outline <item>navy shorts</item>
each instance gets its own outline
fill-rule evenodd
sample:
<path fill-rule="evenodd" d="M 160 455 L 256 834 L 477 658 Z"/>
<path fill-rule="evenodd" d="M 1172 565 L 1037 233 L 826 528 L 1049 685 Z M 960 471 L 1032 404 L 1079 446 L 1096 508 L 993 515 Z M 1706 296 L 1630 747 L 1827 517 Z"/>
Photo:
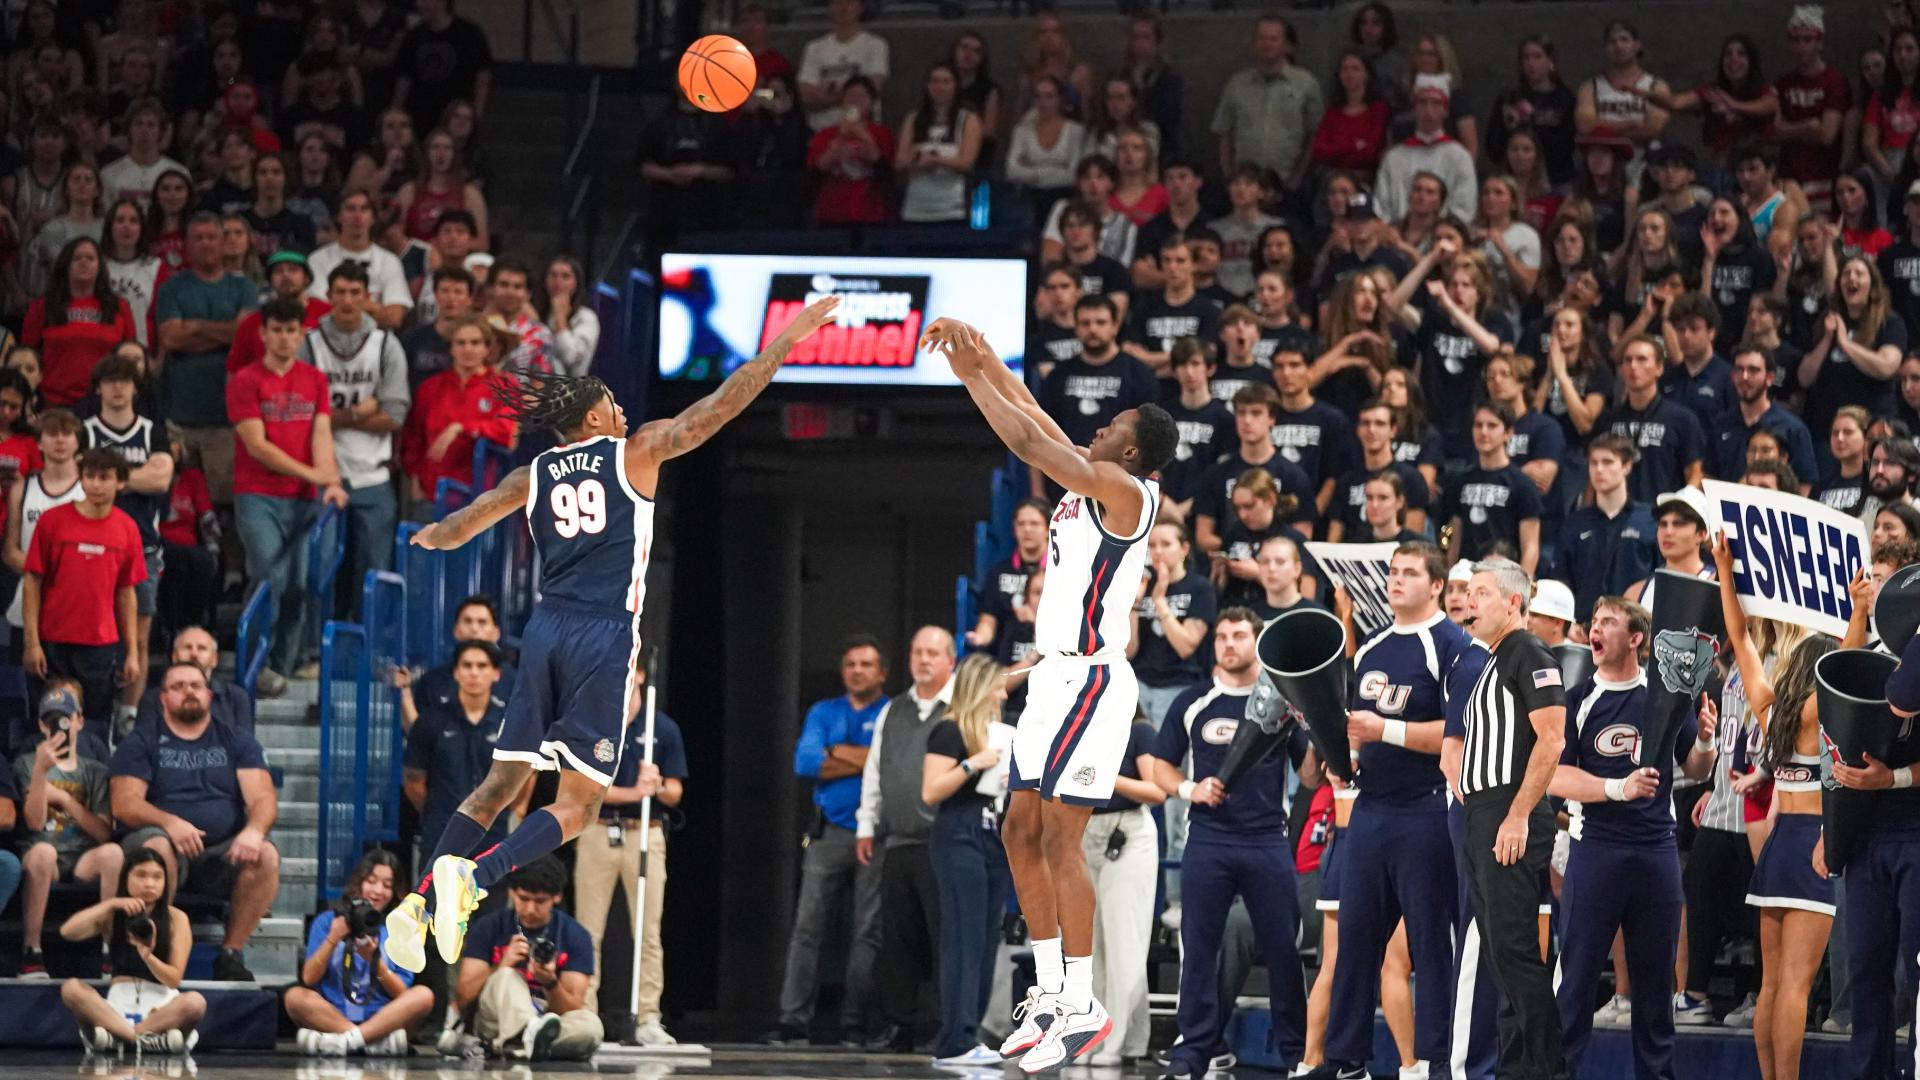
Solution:
<path fill-rule="evenodd" d="M 1761 908 L 1787 908 L 1811 911 L 1831 916 L 1836 912 L 1835 890 L 1832 880 L 1822 878 L 1812 869 L 1811 858 L 1813 848 L 1822 835 L 1822 816 L 1814 814 L 1791 813 L 1777 815 L 1774 826 L 1754 867 L 1746 899 L 1747 904 Z"/>
<path fill-rule="evenodd" d="M 1330 833 L 1329 841 L 1323 853 L 1320 869 L 1319 891 L 1315 906 L 1320 912 L 1339 912 L 1340 863 L 1341 839 L 1346 830 L 1335 826 Z"/>
<path fill-rule="evenodd" d="M 538 603 L 521 638 L 518 678 L 510 696 L 493 754 L 494 759 L 527 763 L 542 771 L 567 767 L 610 787 L 619 762 L 638 653 L 638 615 L 548 599 Z"/>

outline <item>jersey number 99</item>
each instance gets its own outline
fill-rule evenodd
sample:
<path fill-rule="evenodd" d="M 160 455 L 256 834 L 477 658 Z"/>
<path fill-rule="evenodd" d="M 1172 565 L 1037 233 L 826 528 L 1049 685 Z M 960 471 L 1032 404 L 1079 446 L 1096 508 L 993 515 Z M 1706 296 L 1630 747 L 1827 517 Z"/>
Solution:
<path fill-rule="evenodd" d="M 564 539 L 571 539 L 581 534 L 597 534 L 603 531 L 607 523 L 606 493 L 600 481 L 590 479 L 577 484 L 560 484 L 551 489 L 549 504 L 554 520 L 555 531 Z"/>

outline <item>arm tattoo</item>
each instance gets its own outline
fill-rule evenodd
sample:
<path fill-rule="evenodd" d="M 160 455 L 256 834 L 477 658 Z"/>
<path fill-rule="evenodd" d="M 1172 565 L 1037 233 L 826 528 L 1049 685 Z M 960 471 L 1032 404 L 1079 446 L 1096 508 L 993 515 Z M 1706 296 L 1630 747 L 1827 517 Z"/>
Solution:
<path fill-rule="evenodd" d="M 440 523 L 441 528 L 459 537 L 462 543 L 525 504 L 529 489 L 529 467 L 523 466 L 512 471 L 493 488 L 477 496 L 466 506 L 450 514 Z"/>
<path fill-rule="evenodd" d="M 677 456 L 693 450 L 708 440 L 723 426 L 737 416 L 764 390 L 789 354 L 795 343 L 782 335 L 752 360 L 738 369 L 715 391 L 686 409 L 671 422 L 664 435 L 668 456 Z"/>

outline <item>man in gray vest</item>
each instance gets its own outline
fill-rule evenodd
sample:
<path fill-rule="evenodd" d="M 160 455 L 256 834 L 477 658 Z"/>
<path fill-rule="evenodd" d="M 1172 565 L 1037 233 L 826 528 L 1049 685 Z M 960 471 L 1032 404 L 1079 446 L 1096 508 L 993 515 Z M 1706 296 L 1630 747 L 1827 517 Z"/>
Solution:
<path fill-rule="evenodd" d="M 942 719 L 951 696 L 956 657 L 954 637 L 943 628 L 928 625 L 916 632 L 909 649 L 909 668 L 914 685 L 888 703 L 877 719 L 863 774 L 856 832 L 856 856 L 864 864 L 874 859 L 877 840 L 882 861 L 880 1006 L 885 1012 L 886 1025 L 869 1044 L 869 1048 L 906 1052 L 914 1050 L 918 984 L 937 967 L 938 895 L 927 848 L 934 812 L 920 800 L 924 759 L 930 730 Z"/>

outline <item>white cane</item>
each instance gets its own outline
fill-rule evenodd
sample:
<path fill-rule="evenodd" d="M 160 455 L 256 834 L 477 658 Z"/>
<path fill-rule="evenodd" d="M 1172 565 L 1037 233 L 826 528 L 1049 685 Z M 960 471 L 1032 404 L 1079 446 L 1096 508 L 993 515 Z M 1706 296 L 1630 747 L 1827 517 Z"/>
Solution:
<path fill-rule="evenodd" d="M 641 979 L 644 921 L 647 899 L 647 882 L 649 869 L 652 795 L 644 795 L 639 805 L 640 835 L 639 841 L 640 869 L 633 907 L 633 950 L 630 983 L 630 1000 L 637 1014 Z M 654 680 L 649 670 L 645 696 L 643 740 L 642 774 L 653 764 L 655 747 L 656 690 Z"/>

